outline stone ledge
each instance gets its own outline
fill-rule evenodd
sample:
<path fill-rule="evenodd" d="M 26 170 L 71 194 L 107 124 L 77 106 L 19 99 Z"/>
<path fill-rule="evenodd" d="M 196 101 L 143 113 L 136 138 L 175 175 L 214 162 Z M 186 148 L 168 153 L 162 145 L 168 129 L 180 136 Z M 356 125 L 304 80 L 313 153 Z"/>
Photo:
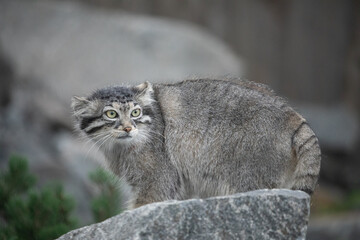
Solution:
<path fill-rule="evenodd" d="M 228 196 L 216 197 L 205 199 L 193 199 L 182 201 L 169 201 L 151 204 L 123 213 L 100 223 L 74 230 L 62 236 L 58 240 L 81 239 L 195 239 L 305 239 L 310 209 L 310 197 L 305 192 L 277 189 L 271 190 L 260 190 Z"/>

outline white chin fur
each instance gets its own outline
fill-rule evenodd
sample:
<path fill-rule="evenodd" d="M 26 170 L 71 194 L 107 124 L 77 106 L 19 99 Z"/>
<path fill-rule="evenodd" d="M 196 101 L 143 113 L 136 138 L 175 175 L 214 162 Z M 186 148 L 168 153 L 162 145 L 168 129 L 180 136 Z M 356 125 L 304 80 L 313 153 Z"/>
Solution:
<path fill-rule="evenodd" d="M 117 138 L 117 142 L 120 144 L 131 144 L 131 145 L 140 143 L 144 143 L 146 139 L 146 137 L 143 133 L 142 135 L 142 131 L 138 129 L 135 129 L 131 131 L 128 137 L 121 138 Z"/>

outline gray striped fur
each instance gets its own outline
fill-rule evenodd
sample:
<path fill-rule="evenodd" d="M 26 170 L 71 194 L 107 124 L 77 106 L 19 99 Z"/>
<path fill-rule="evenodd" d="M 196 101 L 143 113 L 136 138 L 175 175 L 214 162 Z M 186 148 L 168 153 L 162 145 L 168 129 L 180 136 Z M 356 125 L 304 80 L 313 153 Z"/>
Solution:
<path fill-rule="evenodd" d="M 137 207 L 148 203 L 172 199 L 185 199 L 197 197 L 203 198 L 213 196 L 230 194 L 264 188 L 284 188 L 302 190 L 310 193 L 314 191 L 319 173 L 321 156 L 318 140 L 303 117 L 298 114 L 281 98 L 277 96 L 267 86 L 243 80 L 222 80 L 200 79 L 171 84 L 151 84 L 147 82 L 135 87 L 123 88 L 110 88 L 99 90 L 87 98 L 74 98 L 72 104 L 77 128 L 88 137 L 96 141 L 107 158 L 111 170 L 119 176 L 124 178 L 132 187 L 134 197 L 131 207 Z M 120 117 L 117 122 L 110 122 L 103 117 L 103 107 L 114 102 L 112 106 L 117 107 Z M 127 123 L 138 134 L 126 139 L 116 138 Z M 129 113 L 135 103 L 142 107 L 143 115 L 140 119 L 132 120 Z M 111 136 L 101 141 L 99 136 Z M 126 95 L 126 100 L 120 96 Z"/>

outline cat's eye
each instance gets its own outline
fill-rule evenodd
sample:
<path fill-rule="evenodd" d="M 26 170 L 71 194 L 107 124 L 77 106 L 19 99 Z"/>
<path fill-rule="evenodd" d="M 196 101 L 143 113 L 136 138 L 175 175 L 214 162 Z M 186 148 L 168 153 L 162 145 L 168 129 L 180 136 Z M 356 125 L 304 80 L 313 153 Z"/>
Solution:
<path fill-rule="evenodd" d="M 112 119 L 117 117 L 118 115 L 116 111 L 112 110 L 109 110 L 105 112 L 105 113 L 107 117 Z"/>
<path fill-rule="evenodd" d="M 131 112 L 131 116 L 134 117 L 139 117 L 141 113 L 141 110 L 139 109 L 135 109 Z"/>

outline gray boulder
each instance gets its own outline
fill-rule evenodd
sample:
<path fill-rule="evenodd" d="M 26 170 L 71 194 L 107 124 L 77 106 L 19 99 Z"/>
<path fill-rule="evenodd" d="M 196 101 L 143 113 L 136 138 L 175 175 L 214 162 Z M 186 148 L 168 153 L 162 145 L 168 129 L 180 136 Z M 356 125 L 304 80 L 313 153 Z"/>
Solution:
<path fill-rule="evenodd" d="M 28 105 L 37 108 L 48 119 L 69 126 L 71 125 L 68 108 L 71 96 L 86 94 L 93 90 L 107 85 L 126 84 L 136 84 L 146 80 L 153 81 L 171 81 L 178 80 L 193 76 L 211 76 L 238 75 L 242 73 L 242 66 L 238 58 L 220 41 L 196 26 L 183 22 L 166 19 L 148 17 L 121 12 L 111 12 L 69 2 L 53 1 L 36 1 L 12 0 L 10 1 L 0 1 L 0 46 L 3 50 L 3 54 L 12 62 L 15 74 L 21 78 L 20 84 L 25 85 L 31 96 Z M 28 95 L 25 90 L 23 94 Z"/>
<path fill-rule="evenodd" d="M 217 197 L 206 199 L 193 199 L 182 201 L 170 201 L 151 204 L 126 212 L 100 223 L 84 227 L 70 232 L 62 236 L 57 240 L 85 239 L 209 239 L 305 239 L 310 208 L 309 195 L 301 191 L 281 190 L 276 189 L 272 190 L 260 190 L 228 196 Z"/>

